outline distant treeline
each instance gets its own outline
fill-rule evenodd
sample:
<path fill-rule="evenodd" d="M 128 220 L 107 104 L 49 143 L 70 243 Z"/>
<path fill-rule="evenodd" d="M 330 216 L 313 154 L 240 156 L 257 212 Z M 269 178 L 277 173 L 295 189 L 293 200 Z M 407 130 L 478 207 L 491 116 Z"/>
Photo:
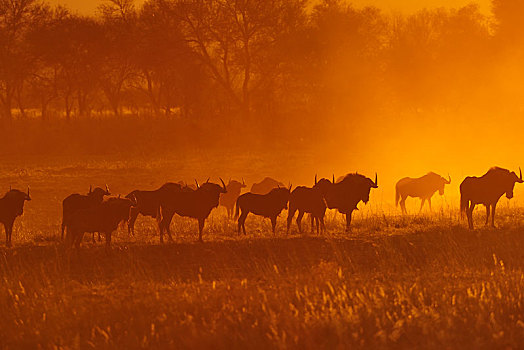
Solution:
<path fill-rule="evenodd" d="M 0 116 L 5 125 L 15 119 L 67 120 L 132 115 L 151 119 L 166 116 L 216 126 L 243 123 L 260 126 L 296 126 L 301 130 L 318 130 L 344 116 L 371 116 L 381 111 L 402 110 L 452 110 L 460 108 L 499 109 L 501 105 L 517 110 L 521 109 L 524 74 L 524 28 L 521 16 L 524 11 L 524 3 L 518 0 L 493 0 L 493 15 L 484 15 L 475 4 L 455 9 L 424 10 L 411 15 L 393 15 L 373 7 L 357 8 L 344 1 L 325 0 L 312 4 L 303 0 L 149 0 L 137 7 L 132 0 L 102 0 L 95 16 L 80 16 L 63 7 L 53 7 L 41 0 L 0 0 Z"/>

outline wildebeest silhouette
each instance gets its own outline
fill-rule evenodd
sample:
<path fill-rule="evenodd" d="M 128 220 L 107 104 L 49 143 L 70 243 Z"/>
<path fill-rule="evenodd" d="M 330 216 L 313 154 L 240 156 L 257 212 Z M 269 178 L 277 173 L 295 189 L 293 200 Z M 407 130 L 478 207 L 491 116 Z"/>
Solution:
<path fill-rule="evenodd" d="M 195 184 L 187 184 L 186 182 L 182 181 L 178 181 L 177 184 L 181 185 L 183 189 L 186 188 L 184 189 L 196 190 L 198 186 L 198 184 L 195 179 L 196 186 Z"/>
<path fill-rule="evenodd" d="M 418 178 L 413 178 L 407 177 L 403 178 L 396 183 L 396 188 L 395 203 L 397 207 L 400 199 L 400 204 L 402 212 L 405 214 L 407 213 L 405 205 L 405 202 L 408 197 L 416 197 L 421 198 L 420 212 L 421 211 L 426 200 L 431 211 L 431 198 L 437 190 L 441 196 L 444 194 L 444 189 L 446 185 L 451 183 L 451 178 L 448 174 L 448 180 L 433 172 L 430 172 L 423 176 Z"/>
<path fill-rule="evenodd" d="M 137 205 L 131 208 L 128 224 L 128 232 L 134 236 L 134 228 L 135 222 L 139 214 L 151 217 L 157 220 L 157 224 L 160 231 L 160 224 L 161 218 L 160 207 L 161 203 L 169 197 L 170 193 L 174 191 L 177 192 L 181 191 L 184 185 L 177 183 L 168 182 L 166 183 L 156 190 L 150 191 L 135 190 L 126 195 L 126 198 L 130 199 L 135 198 Z"/>
<path fill-rule="evenodd" d="M 284 187 L 286 186 L 282 183 L 272 178 L 268 177 L 265 177 L 261 182 L 257 183 L 255 183 L 251 186 L 250 193 L 255 194 L 259 194 L 263 195 L 269 193 L 272 189 L 280 187 Z"/>
<path fill-rule="evenodd" d="M 227 209 L 228 218 L 232 217 L 234 213 L 234 209 L 236 201 L 240 195 L 242 190 L 246 185 L 242 178 L 242 183 L 238 181 L 234 180 L 230 180 L 226 186 L 227 192 L 220 195 L 219 204 Z"/>
<path fill-rule="evenodd" d="M 227 192 L 226 186 L 221 178 L 222 186 L 208 181 L 201 185 L 195 190 L 183 190 L 171 193 L 161 204 L 161 210 L 162 218 L 160 226 L 160 242 L 163 243 L 163 233 L 165 230 L 172 241 L 170 229 L 170 225 L 172 218 L 175 213 L 181 216 L 193 218 L 197 219 L 199 224 L 199 241 L 202 242 L 202 234 L 205 222 L 211 211 L 219 205 L 219 195 Z"/>
<path fill-rule="evenodd" d="M 283 209 L 286 209 L 292 187 L 291 184 L 289 188 L 275 188 L 266 194 L 257 194 L 249 192 L 239 196 L 236 202 L 236 207 L 235 218 L 238 217 L 238 233 L 240 234 L 241 227 L 245 236 L 246 235 L 245 222 L 248 215 L 250 213 L 268 218 L 270 218 L 272 226 L 272 232 L 275 233 L 277 217 Z M 239 212 L 241 213 L 239 217 Z"/>
<path fill-rule="evenodd" d="M 15 219 L 23 214 L 23 210 L 25 201 L 30 201 L 31 199 L 29 192 L 29 186 L 26 194 L 25 193 L 16 189 L 10 189 L 0 200 L 0 221 L 4 226 L 5 231 L 6 235 L 6 246 L 9 247 L 12 245 L 12 232 Z"/>
<path fill-rule="evenodd" d="M 138 204 L 133 199 L 116 197 L 106 199 L 102 202 L 83 209 L 80 209 L 71 214 L 67 227 L 65 242 L 65 247 L 68 248 L 75 246 L 79 249 L 84 233 L 95 232 L 103 233 L 106 238 L 106 247 L 110 247 L 111 243 L 111 236 L 121 222 L 128 221 L 131 208 Z"/>
<path fill-rule="evenodd" d="M 509 170 L 497 167 L 492 167 L 487 173 L 480 177 L 466 177 L 460 186 L 461 199 L 460 203 L 461 214 L 462 218 L 465 212 L 467 216 L 469 228 L 473 230 L 473 219 L 472 214 L 476 204 L 483 204 L 486 208 L 486 226 L 488 223 L 491 212 L 491 226 L 495 228 L 494 221 L 495 211 L 496 205 L 501 196 L 505 193 L 508 199 L 513 198 L 513 192 L 515 183 L 523 183 L 522 173 L 519 167 L 520 176 L 517 176 L 515 172 L 510 172 Z"/>
<path fill-rule="evenodd" d="M 296 221 L 300 233 L 302 232 L 301 223 L 302 218 L 305 213 L 311 213 L 311 234 L 314 230 L 314 223 L 316 223 L 317 234 L 319 234 L 319 230 L 325 231 L 324 219 L 326 210 L 326 205 L 321 191 L 318 187 L 317 176 L 315 176 L 315 186 L 311 188 L 303 186 L 296 187 L 291 193 L 289 199 L 289 208 L 287 220 L 287 232 L 289 232 L 291 223 L 297 209 L 299 213 Z"/>
<path fill-rule="evenodd" d="M 99 187 L 97 187 L 93 190 L 91 186 L 87 195 L 83 195 L 76 193 L 70 195 L 63 200 L 62 205 L 63 209 L 63 213 L 61 227 L 61 240 L 65 239 L 64 238 L 64 231 L 67 226 L 69 219 L 72 214 L 78 210 L 88 208 L 93 205 L 100 204 L 103 200 L 105 196 L 111 195 L 107 183 L 105 190 Z M 94 241 L 94 235 L 93 238 Z"/>
<path fill-rule="evenodd" d="M 352 212 L 356 209 L 359 202 L 362 201 L 366 204 L 369 200 L 370 188 L 378 188 L 378 179 L 376 174 L 374 181 L 360 174 L 354 173 L 356 174 L 348 174 L 339 182 L 335 182 L 334 175 L 332 183 L 326 179 L 322 179 L 318 182 L 317 186 L 321 191 L 329 209 L 338 209 L 339 212 L 346 215 L 346 231 L 350 230 Z"/>

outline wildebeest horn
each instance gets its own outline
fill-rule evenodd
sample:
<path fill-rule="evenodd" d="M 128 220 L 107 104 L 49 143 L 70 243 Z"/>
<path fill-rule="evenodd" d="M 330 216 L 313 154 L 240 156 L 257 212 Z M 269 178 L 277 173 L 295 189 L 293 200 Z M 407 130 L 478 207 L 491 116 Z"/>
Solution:
<path fill-rule="evenodd" d="M 106 192 L 109 193 L 110 193 L 110 191 L 107 184 L 105 185 L 106 189 Z"/>
<path fill-rule="evenodd" d="M 89 193 L 92 193 L 92 185 L 90 185 Z"/>
<path fill-rule="evenodd" d="M 223 178 L 219 178 L 222 183 L 224 191 L 225 189 L 226 191 L 226 186 L 223 180 L 221 179 Z"/>
<path fill-rule="evenodd" d="M 376 174 L 375 178 L 375 182 L 374 180 L 375 186 L 379 187 L 378 186 L 378 176 L 376 172 L 375 176 Z"/>
<path fill-rule="evenodd" d="M 447 183 L 447 184 L 451 184 L 451 178 L 448 172 L 448 177 L 449 179 Z"/>
<path fill-rule="evenodd" d="M 289 192 L 291 192 L 292 186 L 293 186 L 291 182 L 289 188 Z"/>
<path fill-rule="evenodd" d="M 29 185 L 27 188 L 27 195 L 29 198 L 30 194 L 29 196 L 30 190 Z"/>
<path fill-rule="evenodd" d="M 242 178 L 242 184 L 245 185 L 245 183 L 243 177 Z"/>
<path fill-rule="evenodd" d="M 200 187 L 197 180 L 195 178 L 195 182 L 198 189 Z"/>
<path fill-rule="evenodd" d="M 522 172 L 520 166 L 519 169 L 519 174 L 520 172 L 519 178 L 522 182 L 523 181 L 522 176 Z"/>
<path fill-rule="evenodd" d="M 208 177 L 205 183 L 209 183 L 209 179 L 211 178 Z"/>
<path fill-rule="evenodd" d="M 315 174 L 315 186 L 317 183 L 317 174 Z"/>
<path fill-rule="evenodd" d="M 335 182 L 335 177 L 333 173 L 332 179 L 333 185 Z"/>

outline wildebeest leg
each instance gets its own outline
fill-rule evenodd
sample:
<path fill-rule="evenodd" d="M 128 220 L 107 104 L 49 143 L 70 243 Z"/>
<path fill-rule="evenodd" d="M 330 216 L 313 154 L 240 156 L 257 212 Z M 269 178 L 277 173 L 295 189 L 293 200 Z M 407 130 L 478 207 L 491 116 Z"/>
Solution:
<path fill-rule="evenodd" d="M 495 212 L 496 203 L 492 205 L 491 216 L 492 214 L 491 227 L 495 228 L 494 222 Z"/>
<path fill-rule="evenodd" d="M 296 212 L 296 208 L 290 206 L 289 208 L 287 220 L 287 227 L 286 234 L 290 233 L 289 232 L 292 220 Z M 297 219 L 297 225 L 298 223 L 298 217 Z M 300 228 L 299 229 L 300 231 Z"/>
<path fill-rule="evenodd" d="M 352 218 L 352 211 L 350 211 L 346 213 L 346 232 L 349 232 L 350 230 L 350 226 Z"/>
<path fill-rule="evenodd" d="M 238 232 L 239 236 L 241 233 L 240 229 L 242 228 L 244 235 L 246 235 L 245 222 L 247 217 L 249 213 L 248 211 L 242 211 L 240 216 L 238 220 Z"/>
<path fill-rule="evenodd" d="M 111 246 L 111 240 L 112 232 L 107 232 L 105 233 L 106 239 L 106 248 L 110 248 Z"/>
<path fill-rule="evenodd" d="M 130 212 L 130 214 L 128 222 L 128 234 L 134 235 L 134 228 L 135 222 L 137 218 L 139 213 L 139 209 L 135 207 L 131 207 Z M 158 217 L 160 215 L 157 215 L 157 219 Z"/>
<path fill-rule="evenodd" d="M 198 219 L 199 227 L 199 241 L 202 242 L 203 242 L 202 238 L 202 234 L 205 222 L 205 219 L 201 218 Z"/>
<path fill-rule="evenodd" d="M 174 212 L 163 212 L 161 223 L 160 232 L 160 243 L 164 242 L 163 238 L 164 230 L 166 231 L 172 242 L 172 236 L 170 230 L 170 226 Z"/>
<path fill-rule="evenodd" d="M 486 209 L 486 218 L 485 225 L 487 226 L 489 222 L 490 214 L 490 204 L 487 204 L 485 205 Z"/>
<path fill-rule="evenodd" d="M 423 206 L 426 200 L 426 198 L 422 198 L 421 201 L 420 210 L 419 208 L 419 213 L 422 212 Z"/>
<path fill-rule="evenodd" d="M 475 207 L 475 205 L 472 201 L 470 205 L 467 209 L 466 212 L 468 219 L 468 221 L 469 229 L 473 230 L 473 221 L 472 214 Z"/>
<path fill-rule="evenodd" d="M 325 233 L 326 228 L 325 230 L 324 216 L 320 216 L 319 220 L 321 225 L 321 232 L 324 233 Z"/>
<path fill-rule="evenodd" d="M 72 232 L 72 239 L 75 246 L 78 250 L 80 247 L 81 243 L 83 239 L 84 233 L 78 233 L 74 232 L 73 234 Z"/>
<path fill-rule="evenodd" d="M 272 227 L 272 231 L 275 235 L 276 229 L 277 217 L 275 216 L 270 218 Z M 300 212 L 299 215 L 300 217 Z"/>
<path fill-rule="evenodd" d="M 170 228 L 171 220 L 169 220 L 166 225 L 165 228 L 166 231 L 169 238 L 169 241 L 172 242 L 174 241 L 171 233 Z"/>
<path fill-rule="evenodd" d="M 318 233 L 318 219 L 312 214 L 310 214 L 311 227 L 310 231 L 312 235 L 314 232 L 314 228 L 316 222 L 317 230 L 317 235 Z"/>
<path fill-rule="evenodd" d="M 6 227 L 5 225 L 6 230 L 8 233 L 8 247 L 11 247 L 12 245 L 12 234 L 14 222 L 14 220 L 8 222 Z"/>
<path fill-rule="evenodd" d="M 299 231 L 300 234 L 302 234 L 302 232 L 301 221 L 305 213 L 299 210 L 299 213 L 297 217 L 296 221 Z M 275 232 L 274 228 L 273 230 L 273 234 Z M 275 219 L 276 221 L 276 218 Z M 273 221 L 272 222 L 273 224 Z"/>
<path fill-rule="evenodd" d="M 70 228 L 68 228 L 66 234 L 65 232 L 65 236 L 64 245 L 66 249 L 68 248 L 72 248 L 74 244 L 73 236 Z"/>
<path fill-rule="evenodd" d="M 427 199 L 428 203 L 430 212 L 432 211 L 431 202 L 431 198 L 429 198 Z"/>
<path fill-rule="evenodd" d="M 400 203 L 401 209 L 403 214 L 407 214 L 407 212 L 405 204 L 407 197 L 402 197 L 400 201 Z"/>
<path fill-rule="evenodd" d="M 7 225 L 8 224 L 4 223 L 4 228 L 6 236 L 6 246 L 10 246 L 8 245 L 9 243 L 9 236 L 8 232 Z"/>

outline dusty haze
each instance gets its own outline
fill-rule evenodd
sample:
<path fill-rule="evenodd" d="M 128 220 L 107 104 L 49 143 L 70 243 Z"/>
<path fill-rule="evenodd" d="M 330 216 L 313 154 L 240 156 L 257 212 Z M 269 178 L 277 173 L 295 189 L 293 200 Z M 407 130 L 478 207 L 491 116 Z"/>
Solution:
<path fill-rule="evenodd" d="M 467 175 L 482 175 L 494 164 L 516 171 L 521 164 L 524 103 L 521 89 L 524 72 L 520 60 L 523 54 L 522 25 L 511 15 L 521 9 L 518 3 L 498 1 L 468 4 L 458 1 L 413 2 L 371 1 L 306 3 L 299 0 L 246 9 L 263 15 L 250 19 L 262 29 L 247 41 L 242 41 L 242 29 L 225 17 L 230 34 L 219 31 L 225 26 L 214 19 L 211 13 L 197 12 L 176 2 L 141 1 L 63 2 L 71 13 L 58 13 L 45 2 L 32 2 L 48 11 L 26 15 L 39 29 L 21 26 L 16 41 L 27 43 L 27 52 L 18 53 L 29 63 L 17 71 L 16 62 L 6 61 L 19 76 L 5 75 L 3 86 L 13 86 L 9 93 L 10 116 L 4 115 L 5 157 L 19 159 L 36 154 L 42 157 L 88 158 L 93 156 L 130 161 L 177 160 L 181 153 L 202 164 L 199 176 L 255 177 L 250 156 L 259 159 L 259 176 L 273 175 L 296 184 L 310 184 L 315 174 L 327 177 L 358 171 L 372 177 L 377 171 L 381 186 L 376 195 L 390 204 L 395 181 L 404 176 L 420 176 L 431 170 L 454 179 L 446 195 L 455 199 L 459 182 Z M 209 24 L 210 32 L 195 32 L 184 18 Z M 209 159 L 221 166 L 208 168 Z M 24 160 L 22 166 L 33 166 Z"/>

